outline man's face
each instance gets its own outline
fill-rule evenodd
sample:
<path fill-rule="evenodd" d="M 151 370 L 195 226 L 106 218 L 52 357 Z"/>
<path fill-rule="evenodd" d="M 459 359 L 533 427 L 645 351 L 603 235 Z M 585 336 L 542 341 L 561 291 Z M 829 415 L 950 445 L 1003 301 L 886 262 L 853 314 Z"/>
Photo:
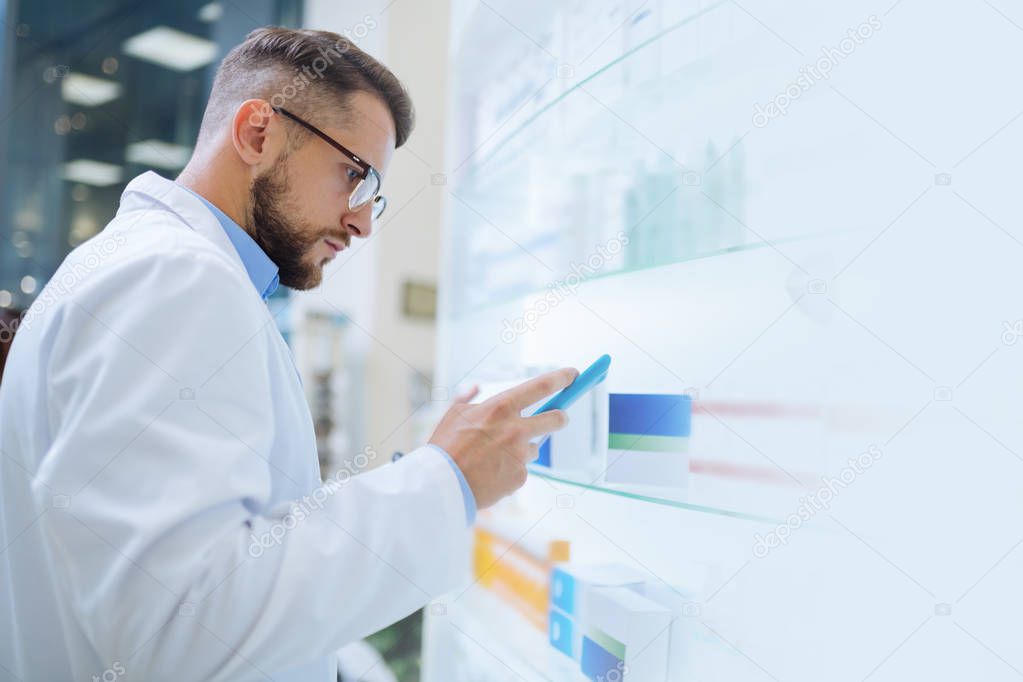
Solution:
<path fill-rule="evenodd" d="M 324 266 L 349 245 L 352 237 L 368 238 L 372 230 L 372 205 L 367 205 L 355 211 L 348 209 L 348 198 L 360 179 L 361 169 L 353 160 L 318 137 L 308 132 L 302 145 L 281 157 L 274 166 L 257 177 L 251 188 L 251 231 L 256 241 L 278 267 L 281 284 L 303 291 L 317 286 L 322 282 Z M 370 164 L 384 177 L 395 147 L 394 127 L 389 111 L 378 97 L 360 92 L 351 97 L 350 103 L 352 114 L 346 117 L 344 128 L 317 119 L 316 113 L 300 112 L 305 119 Z M 297 123 L 278 114 L 277 124 L 297 128 Z M 288 130 L 294 136 L 299 130 Z"/>

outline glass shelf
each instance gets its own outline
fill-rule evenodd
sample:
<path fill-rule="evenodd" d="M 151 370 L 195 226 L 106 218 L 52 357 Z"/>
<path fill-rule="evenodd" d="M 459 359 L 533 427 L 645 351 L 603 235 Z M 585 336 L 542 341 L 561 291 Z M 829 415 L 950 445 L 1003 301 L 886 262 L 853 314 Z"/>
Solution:
<path fill-rule="evenodd" d="M 725 256 L 736 253 L 746 252 L 804 242 L 815 239 L 819 239 L 834 235 L 836 233 L 818 233 L 777 239 L 770 242 L 762 241 L 717 249 L 693 255 L 673 262 L 627 268 L 596 273 L 582 280 L 580 285 L 607 279 L 625 277 L 633 274 L 646 272 L 660 268 L 665 268 L 689 262 Z M 521 291 L 455 312 L 452 317 L 457 320 L 484 311 L 519 300 L 539 295 L 547 290 L 553 282 L 548 282 L 546 286 L 541 286 Z"/>
<path fill-rule="evenodd" d="M 544 479 L 586 490 L 608 494 L 657 505 L 697 512 L 775 525 L 783 522 L 781 519 L 711 506 L 690 503 L 672 497 L 667 493 L 660 495 L 654 493 L 646 494 L 625 488 L 598 483 L 592 481 L 588 482 L 580 476 L 576 477 L 564 474 L 558 474 L 535 465 L 529 465 L 528 469 L 531 475 Z"/>

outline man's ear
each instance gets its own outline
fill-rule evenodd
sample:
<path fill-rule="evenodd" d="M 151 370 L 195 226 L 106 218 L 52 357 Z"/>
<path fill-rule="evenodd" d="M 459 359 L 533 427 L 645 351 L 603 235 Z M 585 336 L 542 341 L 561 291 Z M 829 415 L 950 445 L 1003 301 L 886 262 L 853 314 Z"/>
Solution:
<path fill-rule="evenodd" d="M 242 103 L 236 111 L 231 128 L 233 146 L 243 162 L 250 166 L 269 166 L 277 156 L 278 149 L 283 141 L 281 128 L 277 123 L 277 118 L 266 100 L 252 99 Z"/>

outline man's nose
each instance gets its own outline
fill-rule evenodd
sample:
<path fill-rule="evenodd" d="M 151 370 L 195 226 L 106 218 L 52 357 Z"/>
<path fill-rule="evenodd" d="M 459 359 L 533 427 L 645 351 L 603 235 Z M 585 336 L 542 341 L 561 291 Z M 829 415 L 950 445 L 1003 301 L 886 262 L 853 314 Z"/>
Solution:
<path fill-rule="evenodd" d="M 346 229 L 353 238 L 368 238 L 372 232 L 373 223 L 372 212 L 372 201 L 357 211 L 351 211 L 344 216 L 343 223 Z"/>

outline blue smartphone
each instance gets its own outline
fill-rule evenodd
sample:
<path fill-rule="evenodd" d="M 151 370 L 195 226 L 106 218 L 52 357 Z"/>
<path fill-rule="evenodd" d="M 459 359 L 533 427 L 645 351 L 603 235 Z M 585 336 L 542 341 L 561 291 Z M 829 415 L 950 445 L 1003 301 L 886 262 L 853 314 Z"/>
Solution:
<path fill-rule="evenodd" d="M 608 354 L 604 354 L 585 370 L 568 386 L 555 395 L 542 406 L 533 413 L 533 415 L 556 409 L 565 410 L 577 401 L 580 397 L 593 388 L 606 378 L 611 359 Z"/>

